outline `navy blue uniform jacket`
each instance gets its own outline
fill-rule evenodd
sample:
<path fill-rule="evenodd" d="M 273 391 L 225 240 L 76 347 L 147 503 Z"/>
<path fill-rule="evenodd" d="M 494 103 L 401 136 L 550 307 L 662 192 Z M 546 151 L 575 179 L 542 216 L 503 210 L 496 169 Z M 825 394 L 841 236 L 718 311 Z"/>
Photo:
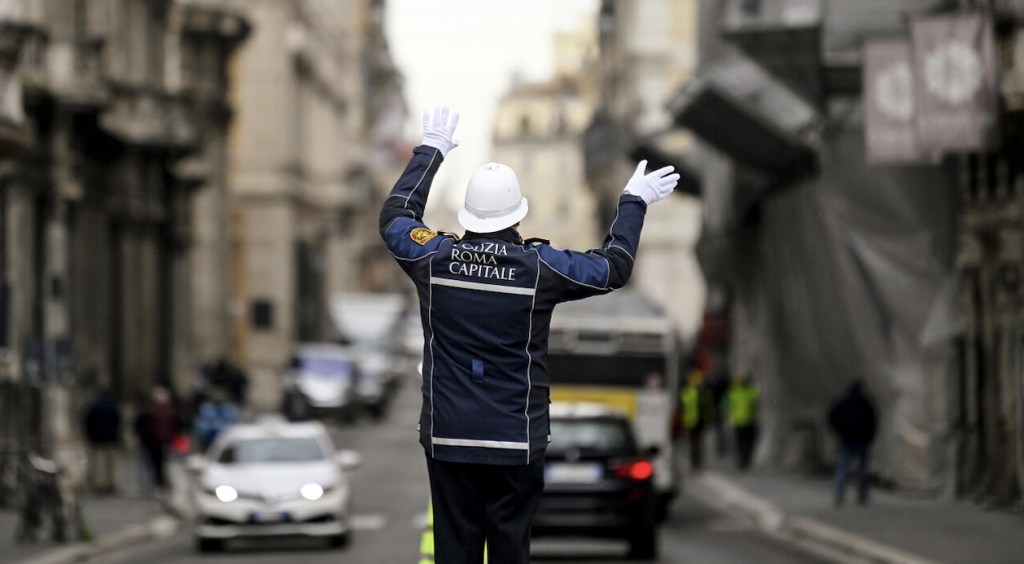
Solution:
<path fill-rule="evenodd" d="M 602 246 L 584 253 L 557 249 L 545 243 L 525 243 L 514 228 L 487 234 L 467 233 L 463 239 L 428 229 L 421 221 L 431 184 L 443 158 L 437 149 L 420 145 L 384 204 L 380 217 L 380 234 L 401 267 L 415 283 L 424 333 L 422 404 L 420 419 L 420 439 L 429 456 L 442 461 L 505 465 L 528 464 L 543 455 L 549 441 L 549 386 L 547 360 L 549 325 L 553 308 L 560 302 L 606 293 L 624 285 L 631 274 L 647 206 L 639 196 L 621 195 L 615 219 Z"/>

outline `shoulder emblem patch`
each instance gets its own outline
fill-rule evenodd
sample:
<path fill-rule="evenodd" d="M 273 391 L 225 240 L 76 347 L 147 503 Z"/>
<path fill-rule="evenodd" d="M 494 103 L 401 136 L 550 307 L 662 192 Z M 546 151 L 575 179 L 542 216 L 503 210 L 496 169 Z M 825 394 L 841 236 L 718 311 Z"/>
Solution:
<path fill-rule="evenodd" d="M 413 229 L 410 233 L 410 238 L 419 245 L 424 245 L 429 241 L 437 236 L 437 232 L 422 227 Z"/>

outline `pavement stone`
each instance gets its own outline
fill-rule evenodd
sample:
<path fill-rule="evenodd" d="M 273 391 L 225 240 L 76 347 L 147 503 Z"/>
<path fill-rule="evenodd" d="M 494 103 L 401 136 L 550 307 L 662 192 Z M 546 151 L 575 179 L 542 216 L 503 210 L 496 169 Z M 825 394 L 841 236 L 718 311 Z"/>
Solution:
<path fill-rule="evenodd" d="M 798 543 L 813 545 L 837 561 L 889 562 L 904 564 L 940 563 L 957 564 L 1018 564 L 1024 561 L 1024 517 L 1014 513 L 990 510 L 968 501 L 921 499 L 898 491 L 872 490 L 871 502 L 864 506 L 849 502 L 839 509 L 833 506 L 831 481 L 829 477 L 755 470 L 747 473 L 724 469 L 715 469 L 699 473 L 691 479 L 690 490 L 701 490 L 708 501 L 743 514 L 767 532 Z"/>
<path fill-rule="evenodd" d="M 45 524 L 37 543 L 19 545 L 14 539 L 19 517 L 13 509 L 0 510 L 0 562 L 27 564 L 60 564 L 83 561 L 102 553 L 120 549 L 132 544 L 172 535 L 182 524 L 182 513 L 187 475 L 179 462 L 173 460 L 169 465 L 169 475 L 172 486 L 169 493 L 158 495 L 151 491 L 144 474 L 140 472 L 138 460 L 129 452 L 122 459 L 119 466 L 119 493 L 111 496 L 80 495 L 78 499 L 84 522 L 93 537 L 91 541 L 60 543 L 49 540 L 49 532 Z M 72 526 L 71 535 L 77 534 L 77 530 Z"/>

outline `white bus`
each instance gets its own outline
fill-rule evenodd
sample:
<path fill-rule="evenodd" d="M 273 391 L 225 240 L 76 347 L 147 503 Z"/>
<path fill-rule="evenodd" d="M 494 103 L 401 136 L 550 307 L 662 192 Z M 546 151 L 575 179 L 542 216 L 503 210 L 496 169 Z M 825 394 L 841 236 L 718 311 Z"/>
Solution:
<path fill-rule="evenodd" d="M 628 290 L 620 290 L 609 294 L 561 304 L 555 308 L 551 324 L 548 364 L 552 401 L 581 401 L 600 402 L 629 415 L 642 448 L 654 448 L 655 484 L 658 491 L 661 515 L 665 516 L 672 500 L 678 493 L 681 473 L 674 451 L 674 431 L 678 417 L 680 369 L 683 355 L 680 340 L 672 322 L 662 311 L 638 293 Z"/>

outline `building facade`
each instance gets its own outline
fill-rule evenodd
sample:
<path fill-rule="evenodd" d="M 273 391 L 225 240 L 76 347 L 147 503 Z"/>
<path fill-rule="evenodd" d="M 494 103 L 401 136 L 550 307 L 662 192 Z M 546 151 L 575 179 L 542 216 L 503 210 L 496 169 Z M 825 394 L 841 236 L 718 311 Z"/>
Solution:
<path fill-rule="evenodd" d="M 530 204 L 530 212 L 522 227 L 523 235 L 546 238 L 556 246 L 569 249 L 585 249 L 595 247 L 602 238 L 596 223 L 594 196 L 584 181 L 581 148 L 578 141 L 593 112 L 596 95 L 590 71 L 596 60 L 596 37 L 592 26 L 576 31 L 557 34 L 554 47 L 556 66 L 554 75 L 548 82 L 535 84 L 525 83 L 513 84 L 509 92 L 499 100 L 495 114 L 493 160 L 506 164 L 515 170 Z"/>
<path fill-rule="evenodd" d="M 329 315 L 329 300 L 340 292 L 372 285 L 368 250 L 380 244 L 363 212 L 375 205 L 379 171 L 393 165 L 389 158 L 396 135 L 382 122 L 404 117 L 400 77 L 391 64 L 383 34 L 383 3 L 377 0 L 259 0 L 227 3 L 245 12 L 256 31 L 241 51 L 234 67 L 231 99 L 236 115 L 228 138 L 228 192 L 220 198 L 218 211 L 209 210 L 204 224 L 209 243 L 204 269 L 195 283 L 207 293 L 195 315 L 216 319 L 200 354 L 208 361 L 225 355 L 249 373 L 252 406 L 260 410 L 277 408 L 280 381 L 297 343 L 332 339 L 338 336 Z"/>
<path fill-rule="evenodd" d="M 705 190 L 704 266 L 712 284 L 729 290 L 733 331 L 729 362 L 757 368 L 767 405 L 761 460 L 787 466 L 826 464 L 833 449 L 823 414 L 851 380 L 862 378 L 873 392 L 882 418 L 874 453 L 879 474 L 904 488 L 948 496 L 968 496 L 998 504 L 1020 499 L 1022 468 L 1021 371 L 1016 273 L 1020 263 L 1019 222 L 1015 217 L 1021 177 L 1021 25 L 1024 6 L 1019 2 L 947 2 L 938 13 L 934 3 L 923 1 L 807 2 L 764 0 L 752 2 L 701 2 L 701 72 L 672 100 L 673 121 L 699 137 Z M 910 37 L 916 22 L 939 16 L 980 18 L 992 30 L 998 109 L 988 117 L 999 141 L 988 148 L 943 151 L 932 157 L 882 163 L 870 159 L 869 112 L 877 96 L 893 103 L 892 92 L 878 92 L 866 78 L 863 46 L 876 38 Z M 916 89 L 940 78 L 907 74 Z M 972 67 L 973 76 L 984 76 L 985 68 Z M 946 33 L 944 46 L 956 38 Z"/>
<path fill-rule="evenodd" d="M 179 374 L 190 371 L 193 321 L 187 313 L 191 306 L 191 203 L 196 192 L 223 173 L 223 164 L 206 158 L 222 145 L 229 115 L 225 100 L 226 62 L 248 33 L 248 23 L 235 13 L 187 1 L 123 0 L 22 0 L 3 3 L 0 28 L 25 30 L 10 89 L 5 89 L 5 108 L 23 108 L 24 120 L 14 111 L 13 122 L 28 133 L 29 142 L 4 156 L 2 209 L 4 304 L 4 374 L 17 407 L 6 412 L 16 418 L 20 447 L 52 450 L 59 456 L 77 441 L 76 421 L 83 403 L 97 387 L 110 388 L 129 406 L 143 399 L 154 385 L 174 386 Z"/>

